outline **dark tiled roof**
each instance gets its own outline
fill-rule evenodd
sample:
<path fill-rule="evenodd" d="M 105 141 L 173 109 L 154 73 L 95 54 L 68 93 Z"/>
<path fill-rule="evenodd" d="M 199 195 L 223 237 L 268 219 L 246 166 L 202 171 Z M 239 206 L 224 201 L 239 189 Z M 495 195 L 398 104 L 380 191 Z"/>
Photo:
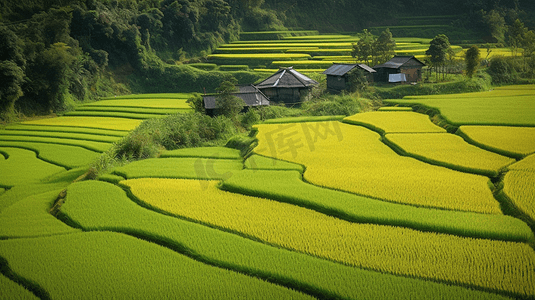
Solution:
<path fill-rule="evenodd" d="M 323 72 L 323 74 L 337 76 L 343 76 L 356 67 L 358 67 L 370 73 L 375 73 L 376 71 L 368 66 L 364 64 L 333 64 L 333 65 Z"/>
<path fill-rule="evenodd" d="M 275 87 L 282 88 L 293 88 L 308 87 L 319 84 L 315 81 L 302 74 L 296 71 L 291 67 L 289 68 L 282 68 L 274 74 L 265 80 L 255 86 L 260 89 L 265 88 Z"/>
<path fill-rule="evenodd" d="M 374 66 L 373 69 L 384 68 L 398 69 L 399 68 L 403 65 L 410 61 L 412 59 L 416 60 L 419 63 L 423 66 L 425 66 L 425 64 L 420 61 L 413 56 L 395 56 L 395 57 L 388 61 L 383 64 Z"/>
<path fill-rule="evenodd" d="M 240 98 L 245 102 L 246 106 L 253 106 L 270 105 L 269 99 L 259 90 L 255 87 L 251 85 L 247 86 L 239 86 L 239 91 L 232 94 Z M 204 95 L 203 97 L 205 109 L 216 109 L 216 95 Z"/>

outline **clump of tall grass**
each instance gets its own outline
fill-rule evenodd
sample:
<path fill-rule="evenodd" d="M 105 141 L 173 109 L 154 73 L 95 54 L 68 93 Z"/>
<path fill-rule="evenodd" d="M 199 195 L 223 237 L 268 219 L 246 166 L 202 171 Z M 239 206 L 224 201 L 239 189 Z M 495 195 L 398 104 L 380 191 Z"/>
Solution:
<path fill-rule="evenodd" d="M 170 150 L 182 148 L 188 148 L 204 146 L 223 146 L 229 138 L 238 133 L 238 129 L 230 119 L 222 116 L 212 117 L 198 113 L 188 113 L 186 114 L 174 114 L 164 118 L 149 119 L 143 122 L 127 136 L 117 142 L 106 152 L 93 163 L 90 172 L 92 177 L 104 172 L 113 167 L 122 165 L 130 161 L 155 157 L 159 156 L 162 150 Z"/>

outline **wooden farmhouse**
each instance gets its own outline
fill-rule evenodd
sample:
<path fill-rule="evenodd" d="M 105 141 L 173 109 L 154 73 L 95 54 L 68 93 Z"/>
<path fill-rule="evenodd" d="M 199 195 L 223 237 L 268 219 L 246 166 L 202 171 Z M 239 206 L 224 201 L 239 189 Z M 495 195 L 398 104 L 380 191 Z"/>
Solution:
<path fill-rule="evenodd" d="M 282 68 L 270 77 L 255 86 L 266 95 L 272 101 L 279 102 L 283 102 L 286 104 L 292 104 L 307 101 L 310 90 L 319 83 L 317 82 L 289 67 L 290 68 Z"/>
<path fill-rule="evenodd" d="M 243 111 L 246 111 L 250 107 L 271 105 L 270 104 L 269 98 L 264 95 L 259 89 L 252 85 L 246 86 L 238 86 L 239 90 L 232 94 L 242 99 L 245 103 Z M 216 95 L 203 95 L 204 106 L 207 115 L 214 116 L 216 108 Z"/>
<path fill-rule="evenodd" d="M 375 82 L 397 82 L 401 81 L 412 82 L 417 82 L 422 80 L 422 69 L 425 65 L 424 63 L 417 59 L 413 56 L 395 56 L 395 57 L 383 64 L 374 66 L 373 69 L 376 71 L 375 76 Z M 394 74 L 406 74 L 404 75 L 396 75 Z"/>
<path fill-rule="evenodd" d="M 349 90 L 350 88 L 349 75 L 353 72 L 359 70 L 363 70 L 370 84 L 374 81 L 374 74 L 376 71 L 370 67 L 364 64 L 338 64 L 336 63 L 323 72 L 323 74 L 327 75 L 327 89 L 332 92 L 338 93 L 344 90 Z"/>

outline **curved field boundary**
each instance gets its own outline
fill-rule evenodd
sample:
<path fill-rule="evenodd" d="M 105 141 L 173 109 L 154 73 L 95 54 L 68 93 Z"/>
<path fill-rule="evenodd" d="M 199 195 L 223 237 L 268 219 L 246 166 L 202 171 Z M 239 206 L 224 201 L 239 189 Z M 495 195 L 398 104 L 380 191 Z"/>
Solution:
<path fill-rule="evenodd" d="M 529 242 L 534 240 L 533 232 L 524 222 L 511 216 L 470 213 L 422 208 L 386 202 L 337 191 L 322 188 L 303 182 L 299 172 L 255 170 L 245 170 L 234 174 L 228 179 L 222 182 L 221 188 L 231 192 L 270 199 L 305 207 L 352 222 L 367 223 L 406 227 L 418 230 L 451 234 L 469 237 L 512 241 Z"/>
<path fill-rule="evenodd" d="M 110 136 L 123 137 L 127 135 L 130 131 L 122 130 L 99 129 L 93 128 L 74 127 L 64 126 L 59 126 L 37 125 L 28 125 L 19 124 L 15 125 L 10 125 L 4 128 L 6 130 L 10 130 L 17 131 L 17 130 L 28 131 L 56 132 L 77 133 L 97 135 Z"/>
<path fill-rule="evenodd" d="M 455 97 L 455 94 L 440 98 L 405 98 L 402 100 L 383 100 L 383 103 L 413 106 L 422 106 L 437 109 L 445 120 L 449 123 L 456 126 L 467 125 L 484 125 L 507 126 L 528 126 L 535 127 L 535 90 L 532 94 L 521 96 L 508 96 L 503 97 L 475 95 L 472 97 Z"/>
<path fill-rule="evenodd" d="M 256 136 L 259 142 L 254 152 L 258 154 L 300 164 L 307 167 L 303 177 L 306 181 L 316 185 L 345 191 L 368 197 L 417 206 L 496 214 L 502 214 L 500 208 L 489 187 L 490 182 L 487 177 L 459 172 L 421 162 L 415 159 L 398 155 L 390 148 L 380 141 L 380 135 L 366 128 L 332 121 L 324 122 L 285 124 L 272 125 L 268 124 L 254 125 L 259 130 Z"/>
<path fill-rule="evenodd" d="M 198 147 L 196 148 L 187 148 L 165 151 L 160 155 L 161 158 L 176 157 L 198 157 L 202 158 L 225 159 L 242 159 L 240 154 L 240 150 L 224 147 Z"/>
<path fill-rule="evenodd" d="M 167 108 L 153 108 L 135 107 L 113 106 L 86 106 L 82 107 L 78 107 L 76 111 L 82 111 L 86 112 L 90 111 L 99 112 L 111 112 L 132 113 L 149 114 L 162 115 L 180 113 L 190 112 L 192 108 L 181 108 L 177 109 Z"/>
<path fill-rule="evenodd" d="M 135 94 L 123 95 L 111 97 L 102 97 L 99 99 L 104 100 L 121 100 L 126 99 L 130 100 L 135 99 L 187 99 L 193 96 L 195 94 L 193 93 L 147 93 L 145 94 Z"/>
<path fill-rule="evenodd" d="M 505 174 L 503 181 L 503 188 L 498 195 L 502 200 L 509 204 L 511 204 L 520 211 L 520 218 L 524 219 L 530 226 L 535 226 L 535 208 L 534 204 L 535 194 L 535 169 L 529 170 L 511 170 Z"/>
<path fill-rule="evenodd" d="M 9 155 L 8 159 L 0 161 L 0 186 L 6 187 L 10 187 L 26 183 L 36 182 L 43 178 L 62 171 L 65 171 L 65 168 L 45 162 L 36 157 L 36 153 L 26 149 L 2 147 L 0 151 Z"/>
<path fill-rule="evenodd" d="M 271 246 L 244 238 L 240 236 L 148 210 L 137 205 L 127 197 L 124 191 L 118 187 L 109 184 L 87 181 L 70 185 L 66 202 L 62 208 L 63 215 L 86 230 L 109 230 L 125 232 L 146 238 L 155 242 L 164 244 L 171 248 L 184 253 L 200 261 L 237 271 L 300 290 L 305 290 L 320 298 L 369 299 L 387 299 L 395 295 L 400 299 L 429 299 L 438 294 L 451 299 L 467 297 L 472 299 L 481 297 L 502 298 L 497 295 L 438 283 L 390 275 L 351 267 L 291 251 Z"/>
<path fill-rule="evenodd" d="M 305 170 L 305 167 L 301 165 L 268 157 L 255 154 L 250 155 L 244 163 L 245 168 L 253 170 L 253 172 L 256 176 L 256 170 L 277 170 L 296 171 L 302 174 Z M 244 173 L 240 172 L 232 176 L 242 174 Z"/>
<path fill-rule="evenodd" d="M 392 134 L 390 133 L 385 135 L 383 141 L 397 152 L 431 164 L 446 167 L 458 171 L 482 175 L 492 177 L 497 177 L 509 165 L 515 162 L 515 160 L 492 152 L 487 151 L 467 143 L 460 137 L 452 134 L 444 133 L 408 134 Z"/>
<path fill-rule="evenodd" d="M 343 115 L 336 115 L 332 116 L 310 116 L 290 117 L 271 119 L 269 119 L 263 122 L 263 124 L 274 124 L 291 123 L 312 122 L 334 121 L 339 121 L 346 117 Z"/>
<path fill-rule="evenodd" d="M 90 232 L 29 239 L 13 239 L 0 241 L 0 257 L 4 258 L 12 272 L 38 285 L 53 299 L 83 299 L 93 294 L 106 299 L 136 298 L 143 299 L 185 297 L 189 299 L 208 299 L 214 297 L 218 299 L 273 299 L 314 299 L 307 295 L 235 272 L 206 265 L 164 247 L 122 234 L 107 232 Z"/>
<path fill-rule="evenodd" d="M 64 138 L 45 137 L 25 136 L 16 136 L 0 135 L 0 142 L 25 142 L 40 143 L 53 144 L 75 146 L 98 152 L 104 152 L 111 147 L 112 143 L 98 142 L 95 141 L 79 140 Z"/>
<path fill-rule="evenodd" d="M 63 182 L 57 182 L 53 183 L 24 184 L 20 184 L 11 188 L 0 195 L 0 212 L 9 207 L 15 203 L 30 196 L 38 194 L 42 194 L 54 190 L 61 190 L 67 186 L 67 183 Z"/>
<path fill-rule="evenodd" d="M 384 106 L 386 107 L 381 107 L 377 110 L 380 111 L 413 111 L 413 108 L 411 107 L 393 106 Z"/>
<path fill-rule="evenodd" d="M 140 113 L 125 112 L 103 111 L 72 111 L 64 114 L 66 116 L 70 116 L 103 117 L 123 118 L 130 119 L 145 119 L 165 117 L 167 114 L 162 114 Z"/>
<path fill-rule="evenodd" d="M 99 129 L 118 130 L 129 131 L 134 129 L 143 121 L 139 120 L 121 118 L 99 117 L 82 117 L 64 117 L 52 118 L 28 121 L 23 122 L 22 124 L 37 125 L 63 126 L 72 127 L 94 128 Z"/>
<path fill-rule="evenodd" d="M 1 274 L 0 275 L 0 285 L 2 288 L 2 298 L 7 299 L 30 300 L 39 300 L 40 298 L 35 295 L 27 289 L 21 285 L 11 280 L 7 277 Z"/>
<path fill-rule="evenodd" d="M 98 142 L 111 143 L 115 142 L 121 139 L 121 137 L 82 133 L 75 133 L 52 131 L 44 131 L 22 130 L 0 130 L 0 136 L 26 137 L 37 137 L 60 138 L 74 140 L 78 140 L 91 141 Z"/>
<path fill-rule="evenodd" d="M 22 142 L 18 142 L 0 141 L 0 147 L 12 147 L 30 150 L 36 152 L 38 158 L 50 163 L 69 169 L 90 164 L 92 162 L 100 156 L 100 153 L 83 148 L 75 146 L 42 143 Z"/>
<path fill-rule="evenodd" d="M 535 171 L 535 154 L 532 154 L 515 163 L 515 164 L 510 165 L 508 169 L 511 170 L 522 170 Z"/>
<path fill-rule="evenodd" d="M 132 99 L 124 100 L 120 99 L 116 100 L 102 100 L 95 102 L 86 104 L 82 106 L 76 109 L 94 107 L 109 107 L 140 108 L 165 109 L 192 109 L 187 102 L 186 104 L 187 99 L 162 99 L 156 98 L 154 99 Z"/>
<path fill-rule="evenodd" d="M 416 231 L 411 229 L 377 225 L 351 223 L 296 206 L 260 198 L 234 194 L 216 189 L 217 182 L 211 182 L 208 187 L 202 188 L 196 180 L 159 179 L 137 179 L 123 182 L 139 200 L 162 211 L 230 231 L 271 244 L 331 260 L 351 265 L 388 273 L 454 283 L 527 296 L 535 296 L 535 252 L 528 244 L 470 238 Z"/>
<path fill-rule="evenodd" d="M 498 126 L 462 126 L 457 130 L 456 134 L 462 137 L 469 142 L 481 148 L 498 153 L 503 155 L 520 159 L 530 154 L 535 153 L 535 127 L 520 127 Z"/>
<path fill-rule="evenodd" d="M 156 158 L 136 161 L 124 166 L 116 168 L 111 173 L 130 179 L 147 177 L 154 178 L 177 178 L 200 179 L 224 179 L 230 177 L 233 173 L 243 169 L 243 164 L 241 160 L 235 160 L 207 158 L 190 158 L 192 157 L 178 158 L 173 157 L 169 158 Z"/>
<path fill-rule="evenodd" d="M 26 197 L 4 209 L 0 213 L 0 238 L 25 238 L 64 234 L 79 232 L 79 230 L 66 225 L 49 213 L 49 211 L 62 189 L 57 189 L 51 191 Z"/>
<path fill-rule="evenodd" d="M 409 111 L 388 111 L 384 112 L 370 112 L 360 113 L 344 118 L 343 122 L 350 124 L 363 126 L 375 131 L 383 135 L 386 133 L 445 133 L 446 130 L 434 124 L 429 118 L 429 116 Z"/>

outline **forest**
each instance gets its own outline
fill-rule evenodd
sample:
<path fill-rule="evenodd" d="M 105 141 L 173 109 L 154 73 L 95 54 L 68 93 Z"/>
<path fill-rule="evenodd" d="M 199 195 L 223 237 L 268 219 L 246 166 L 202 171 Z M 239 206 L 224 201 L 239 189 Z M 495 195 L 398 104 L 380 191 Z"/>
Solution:
<path fill-rule="evenodd" d="M 322 32 L 356 32 L 376 26 L 397 26 L 407 16 L 447 15 L 450 29 L 449 35 L 451 40 L 482 43 L 489 42 L 505 45 L 509 42 L 507 29 L 517 19 L 522 20 L 527 28 L 534 28 L 535 3 L 529 0 L 501 1 L 492 0 L 448 1 L 394 1 L 390 0 L 364 1 L 338 0 L 334 1 L 226 0 L 65 0 L 58 1 L 11 0 L 0 3 L 0 82 L 0 120 L 7 121 L 20 117 L 67 111 L 73 108 L 77 102 L 94 100 L 100 97 L 136 92 L 199 92 L 201 87 L 213 92 L 219 83 L 231 77 L 236 77 L 241 84 L 256 82 L 260 75 L 246 71 L 235 71 L 231 73 L 223 71 L 204 72 L 188 67 L 189 63 L 203 62 L 205 57 L 221 44 L 239 39 L 240 33 L 266 30 L 313 29 Z"/>

